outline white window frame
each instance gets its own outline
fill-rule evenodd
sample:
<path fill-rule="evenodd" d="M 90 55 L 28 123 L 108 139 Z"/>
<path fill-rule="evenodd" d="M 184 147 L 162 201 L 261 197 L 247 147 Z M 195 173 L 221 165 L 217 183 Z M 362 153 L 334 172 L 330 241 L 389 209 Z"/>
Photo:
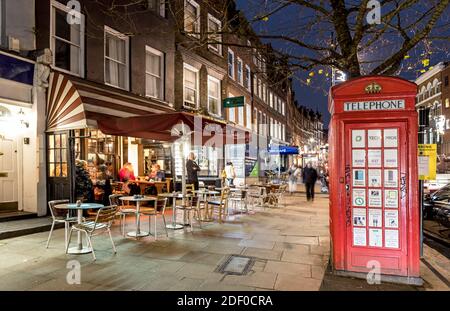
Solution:
<path fill-rule="evenodd" d="M 71 8 L 55 0 L 51 0 L 50 5 L 50 49 L 52 52 L 52 68 L 56 68 L 59 71 L 83 78 L 85 74 L 84 70 L 85 58 L 85 16 L 81 12 L 80 37 L 80 41 L 79 50 L 80 48 L 79 63 L 80 67 L 79 70 L 79 74 L 73 72 L 65 69 L 60 68 L 55 65 L 55 52 L 56 28 L 54 14 L 54 9 L 58 9 L 68 13 L 71 11 Z M 71 45 L 78 46 L 66 40 L 62 38 L 57 37 L 58 39 Z M 1 23 L 0 19 L 0 40 L 2 34 Z M 1 10 L 2 1 L 0 1 L 0 14 L 2 13 Z"/>
<path fill-rule="evenodd" d="M 250 66 L 249 65 L 245 65 L 245 73 L 246 77 L 248 72 L 247 84 L 246 87 L 249 92 L 251 92 L 251 79 L 252 79 Z"/>
<path fill-rule="evenodd" d="M 165 98 L 164 90 L 165 80 L 165 57 L 164 53 L 147 45 L 146 46 L 146 57 L 148 52 L 155 55 L 159 57 L 160 59 L 160 71 L 161 69 L 160 75 L 161 83 L 160 90 L 161 98 L 154 97 L 148 94 L 147 91 L 147 87 L 146 90 L 145 89 L 147 98 L 148 97 L 155 98 L 160 100 L 164 100 Z M 148 75 L 155 76 L 154 74 L 147 72 L 147 69 L 146 69 L 145 70 L 145 75 L 146 81 L 147 83 L 147 77 Z M 147 63 L 145 67 L 145 68 L 148 68 L 147 67 Z"/>
<path fill-rule="evenodd" d="M 251 115 L 252 111 L 251 106 L 248 102 L 246 105 L 246 126 L 248 129 L 252 129 L 252 117 Z"/>
<path fill-rule="evenodd" d="M 214 35 L 209 34 L 209 36 L 217 37 L 218 39 L 216 40 L 220 43 L 217 43 L 218 49 L 215 48 L 214 45 L 210 44 L 208 45 L 208 49 L 209 49 L 215 53 L 222 55 L 222 34 Z M 222 22 L 218 19 L 212 15 L 208 13 L 208 34 L 209 32 L 209 28 L 210 22 L 214 23 L 219 25 L 219 31 L 223 30 L 222 29 Z"/>
<path fill-rule="evenodd" d="M 234 107 L 230 107 L 232 108 L 227 108 L 228 110 L 228 121 L 235 123 L 236 123 L 236 113 L 235 109 L 237 109 Z M 235 96 L 231 93 L 229 93 L 228 96 L 230 98 L 234 97 Z"/>
<path fill-rule="evenodd" d="M 129 37 L 105 25 L 104 28 L 104 41 L 103 45 L 104 51 L 103 56 L 104 54 L 104 77 L 105 85 L 125 90 L 129 90 L 130 73 L 129 68 L 130 70 L 129 51 Z M 118 61 L 106 56 L 106 37 L 107 33 L 120 39 L 125 41 L 125 87 L 117 86 L 106 82 L 106 61 L 107 59 L 114 62 L 119 63 Z"/>
<path fill-rule="evenodd" d="M 198 38 L 200 37 L 201 23 L 200 25 L 201 15 L 200 6 L 196 1 L 192 0 L 184 0 L 183 15 L 183 29 L 186 30 L 185 27 L 184 23 L 185 17 L 185 11 L 184 11 L 188 3 L 196 7 L 197 11 L 197 15 L 195 25 L 195 32 L 197 33 L 188 33 L 188 35 Z"/>
<path fill-rule="evenodd" d="M 254 73 L 253 78 L 253 92 L 255 96 L 258 96 L 258 82 L 257 82 L 258 80 L 256 75 Z"/>
<path fill-rule="evenodd" d="M 199 97 L 199 70 L 196 68 L 186 63 L 183 63 L 183 107 L 189 109 L 194 110 L 198 109 Z M 196 93 L 196 102 L 194 103 L 195 107 L 190 107 L 192 106 L 185 105 L 186 100 L 185 99 L 185 89 L 186 87 L 184 83 L 185 82 L 184 71 L 186 69 L 195 72 L 196 76 L 196 89 L 194 90 Z"/>
<path fill-rule="evenodd" d="M 227 62 L 227 66 L 228 76 L 234 80 L 235 78 L 235 56 L 234 52 L 230 49 L 228 49 Z M 232 73 L 230 76 L 230 55 L 232 55 L 232 62 L 231 66 L 232 70 L 231 69 Z"/>
<path fill-rule="evenodd" d="M 207 102 L 209 115 L 210 114 L 214 116 L 221 117 L 222 113 L 221 104 L 221 81 L 218 79 L 212 76 L 208 75 L 208 82 L 207 80 L 208 88 L 207 93 L 208 100 Z M 218 84 L 218 96 L 217 100 L 218 106 L 218 113 L 211 113 L 210 104 L 210 98 L 209 89 L 211 81 Z"/>
<path fill-rule="evenodd" d="M 262 83 L 261 79 L 258 79 L 258 97 L 262 99 Z"/>
<path fill-rule="evenodd" d="M 262 98 L 265 104 L 266 103 L 267 105 L 267 88 L 265 83 L 263 83 L 262 88 Z"/>
<path fill-rule="evenodd" d="M 238 57 L 237 60 L 237 82 L 243 86 L 244 78 L 243 62 L 241 58 Z M 240 66 L 240 72 L 239 69 L 239 64 Z"/>
<path fill-rule="evenodd" d="M 245 103 L 245 96 L 244 99 L 244 106 L 237 107 L 237 123 L 242 126 L 246 125 L 245 124 L 244 108 L 246 104 Z"/>
<path fill-rule="evenodd" d="M 274 95 L 272 91 L 270 91 L 269 96 L 269 104 L 272 109 L 273 107 L 273 105 Z"/>

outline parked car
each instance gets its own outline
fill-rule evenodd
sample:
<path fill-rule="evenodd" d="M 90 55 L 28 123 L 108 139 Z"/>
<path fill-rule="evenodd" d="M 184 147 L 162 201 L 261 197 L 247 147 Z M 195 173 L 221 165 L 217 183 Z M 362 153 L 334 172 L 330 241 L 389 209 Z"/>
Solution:
<path fill-rule="evenodd" d="M 445 226 L 450 228 L 450 184 L 448 184 L 436 191 L 430 194 L 426 194 L 424 198 L 423 215 L 425 219 L 435 219 Z"/>

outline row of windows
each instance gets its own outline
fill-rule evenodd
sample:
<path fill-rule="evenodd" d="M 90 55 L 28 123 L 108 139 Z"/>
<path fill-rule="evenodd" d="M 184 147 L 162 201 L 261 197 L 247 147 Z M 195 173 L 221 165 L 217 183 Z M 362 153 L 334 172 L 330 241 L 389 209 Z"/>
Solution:
<path fill-rule="evenodd" d="M 184 19 L 184 29 L 187 34 L 200 39 L 201 25 L 200 5 L 196 2 L 192 0 L 185 0 Z M 220 33 L 222 28 L 222 24 L 221 21 L 210 14 L 208 14 L 207 28 L 208 36 L 208 48 L 212 51 L 222 56 L 222 37 Z"/>
<path fill-rule="evenodd" d="M 71 24 L 67 23 L 66 18 L 70 8 L 67 7 L 55 1 L 52 1 L 51 24 L 51 50 L 54 51 L 53 56 L 53 62 L 54 66 L 63 71 L 82 77 L 84 76 L 84 16 L 81 15 L 81 24 Z M 104 30 L 104 78 L 105 84 L 127 90 L 129 90 L 129 67 L 130 63 L 129 56 L 129 37 L 105 25 Z M 146 65 L 145 70 L 146 96 L 164 100 L 164 83 L 165 61 L 164 53 L 146 45 Z"/>
<path fill-rule="evenodd" d="M 237 81 L 241 85 L 245 87 L 251 93 L 251 71 L 249 66 L 245 64 L 245 69 L 241 58 L 237 58 L 236 65 L 235 62 L 235 57 L 234 52 L 230 49 L 228 49 L 228 73 L 229 77 Z M 253 80 L 254 94 L 258 97 L 273 109 L 285 116 L 286 110 L 286 103 L 280 98 L 276 96 L 273 92 L 269 90 L 266 84 L 259 78 L 254 73 Z M 256 58 L 257 61 L 260 58 Z M 235 71 L 237 67 L 237 73 Z M 265 66 L 265 62 L 260 62 L 264 63 Z"/>

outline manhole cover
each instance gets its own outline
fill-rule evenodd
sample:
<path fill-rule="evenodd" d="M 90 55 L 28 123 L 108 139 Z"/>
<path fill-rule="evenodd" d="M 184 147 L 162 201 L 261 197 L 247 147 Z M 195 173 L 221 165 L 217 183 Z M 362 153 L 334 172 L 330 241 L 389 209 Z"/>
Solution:
<path fill-rule="evenodd" d="M 252 267 L 255 261 L 253 257 L 242 256 L 238 255 L 230 255 L 224 263 L 219 266 L 216 270 L 216 272 L 227 274 L 238 275 L 244 275 L 248 273 Z"/>

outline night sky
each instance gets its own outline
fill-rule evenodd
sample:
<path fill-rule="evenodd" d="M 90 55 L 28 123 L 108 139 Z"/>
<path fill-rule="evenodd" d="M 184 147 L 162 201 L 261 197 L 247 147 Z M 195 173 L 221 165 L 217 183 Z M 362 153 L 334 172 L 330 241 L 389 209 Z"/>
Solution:
<path fill-rule="evenodd" d="M 296 72 L 294 82 L 294 90 L 296 94 L 296 98 L 300 104 L 322 113 L 325 127 L 328 127 L 330 117 L 327 107 L 327 96 L 331 83 L 330 79 L 326 78 L 324 74 L 318 76 L 318 69 L 323 69 L 324 73 L 331 70 L 330 68 L 318 67 L 315 70 L 315 75 L 311 84 L 307 86 L 305 82 L 310 72 L 300 71 Z M 409 80 L 414 80 L 421 74 L 419 70 L 424 68 L 418 68 L 416 64 L 420 64 L 423 58 L 430 58 L 430 67 L 440 62 L 449 60 L 449 53 L 450 47 L 448 42 L 440 42 L 440 45 L 429 46 L 419 45 L 409 52 L 411 58 L 404 62 L 400 76 Z M 295 37 L 295 21 L 299 19 L 302 13 L 298 11 L 283 9 L 280 13 L 271 16 L 269 20 L 258 25 L 253 25 L 257 32 L 266 30 L 267 32 L 274 35 L 277 30 L 284 29 L 283 31 L 293 31 Z M 258 14 L 262 10 L 257 4 L 260 0 L 236 0 L 238 9 L 242 10 L 249 20 Z M 264 40 L 263 42 L 270 43 L 276 49 L 287 50 L 285 42 Z M 450 13 L 447 9 L 440 21 L 448 25 L 450 18 Z M 450 36 L 450 27 L 446 26 L 446 33 Z M 366 53 L 369 57 L 373 57 L 370 53 Z M 406 69 L 411 67 L 413 69 Z"/>

